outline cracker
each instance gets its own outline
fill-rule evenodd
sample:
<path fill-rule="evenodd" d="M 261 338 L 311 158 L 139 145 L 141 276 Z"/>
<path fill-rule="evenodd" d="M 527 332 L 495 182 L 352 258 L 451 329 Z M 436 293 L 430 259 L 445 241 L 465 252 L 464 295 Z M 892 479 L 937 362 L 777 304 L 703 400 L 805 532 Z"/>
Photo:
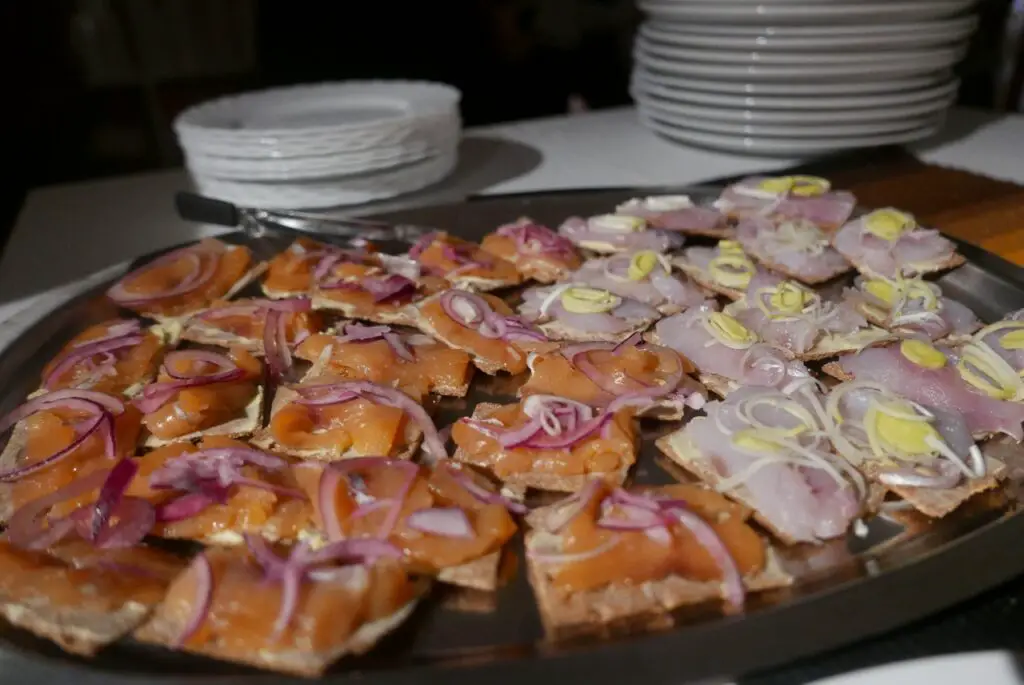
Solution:
<path fill-rule="evenodd" d="M 243 416 L 216 426 L 194 432 L 171 439 L 162 439 L 148 432 L 143 443 L 145 447 L 154 448 L 180 442 L 189 441 L 210 436 L 220 436 L 232 438 L 244 438 L 249 436 L 259 429 L 262 424 L 263 414 L 264 388 L 261 384 L 257 389 L 256 396 L 246 405 Z"/>
<path fill-rule="evenodd" d="M 68 652 L 84 656 L 91 656 L 104 647 L 130 632 L 147 617 L 151 607 L 132 601 L 127 602 L 118 610 L 108 613 L 99 613 L 86 609 L 50 606 L 45 600 L 37 602 L 23 601 L 0 594 L 0 613 L 10 623 L 35 635 L 52 641 Z"/>
<path fill-rule="evenodd" d="M 926 265 L 916 264 L 914 268 L 914 274 L 923 274 L 936 273 L 952 269 L 961 266 L 967 261 L 960 253 L 954 252 L 944 260 Z M 893 274 L 881 274 L 873 270 L 863 263 L 859 263 L 844 254 L 848 261 L 850 261 L 860 274 L 873 279 L 888 278 L 892 278 Z"/>
<path fill-rule="evenodd" d="M 868 346 L 892 342 L 896 339 L 884 329 L 873 327 L 862 329 L 853 334 L 844 335 L 828 334 L 822 336 L 810 350 L 797 354 L 795 358 L 804 361 L 818 361 L 849 353 L 855 353 Z"/>
<path fill-rule="evenodd" d="M 321 676 L 333 662 L 344 656 L 365 653 L 387 634 L 394 630 L 407 619 L 414 609 L 418 600 L 413 600 L 385 618 L 360 626 L 345 643 L 330 651 L 316 652 L 304 648 L 287 651 L 265 649 L 252 651 L 238 661 L 259 668 L 311 678 Z M 183 628 L 182 622 L 158 613 L 134 633 L 134 637 L 141 642 L 169 647 L 175 644 Z M 187 650 L 215 658 L 224 658 L 216 644 L 206 644 Z"/>
<path fill-rule="evenodd" d="M 783 275 L 788 279 L 804 283 L 810 285 L 820 285 L 828 282 L 848 273 L 854 268 L 852 264 L 847 263 L 845 267 L 840 270 L 835 270 L 827 275 L 822 276 L 810 277 L 798 273 L 781 264 L 775 262 L 768 258 L 750 250 L 748 246 L 744 244 L 744 249 L 747 254 L 762 265 L 770 270 Z"/>
<path fill-rule="evenodd" d="M 487 374 L 494 375 L 505 370 L 504 364 L 497 361 L 480 357 L 464 347 L 454 343 L 443 336 L 432 326 L 427 317 L 423 316 L 418 307 L 413 308 L 414 317 L 411 325 L 418 328 L 422 332 L 453 349 L 463 350 L 471 355 L 475 367 Z M 419 303 L 420 306 L 432 298 L 428 298 Z"/>
<path fill-rule="evenodd" d="M 257 355 L 264 355 L 263 340 L 239 335 L 224 330 L 206 322 L 193 319 L 185 325 L 180 335 L 180 339 L 201 344 L 228 348 L 233 347 L 239 347 Z"/>
<path fill-rule="evenodd" d="M 931 518 L 941 518 L 952 512 L 976 494 L 995 488 L 1006 471 L 1006 465 L 993 457 L 986 457 L 986 475 L 981 478 L 973 478 L 953 488 L 946 489 L 920 488 L 900 486 L 883 486 L 888 490 L 898 495 L 921 513 Z M 874 479 L 877 470 L 869 465 L 863 469 L 868 477 Z"/>
<path fill-rule="evenodd" d="M 744 297 L 744 291 L 719 284 L 704 270 L 692 264 L 683 256 L 679 256 L 672 260 L 672 264 L 688 275 L 692 280 L 705 289 L 735 301 Z"/>
<path fill-rule="evenodd" d="M 499 587 L 502 551 L 499 550 L 460 565 L 441 569 L 436 577 L 438 581 L 459 587 L 491 592 Z"/>
<path fill-rule="evenodd" d="M 621 342 L 638 332 L 642 332 L 654 323 L 654 319 L 640 321 L 631 328 L 623 332 L 615 333 L 582 331 L 569 327 L 557 319 L 537 326 L 551 340 L 570 342 L 611 342 L 616 343 Z"/>
<path fill-rule="evenodd" d="M 250 442 L 257 447 L 296 458 L 330 462 L 365 456 L 389 456 L 396 459 L 410 459 L 417 453 L 422 436 L 422 431 L 412 420 L 406 420 L 405 426 L 407 446 L 400 453 L 393 455 L 367 455 L 359 453 L 352 449 L 340 454 L 331 449 L 298 449 L 285 446 L 278 443 L 271 433 L 269 426 L 256 431 Z M 299 395 L 295 390 L 282 386 L 277 389 L 270 411 L 270 419 L 294 398 Z"/>
<path fill-rule="evenodd" d="M 561 639 L 585 635 L 601 634 L 616 626 L 633 630 L 666 628 L 675 624 L 670 612 L 680 607 L 722 599 L 721 583 L 689 580 L 677 575 L 637 584 L 624 583 L 587 591 L 566 591 L 554 585 L 544 572 L 544 565 L 532 560 L 529 550 L 558 538 L 542 531 L 530 531 L 526 537 L 528 579 L 533 588 L 542 622 L 549 639 Z M 745 589 L 754 591 L 785 587 L 792 584 L 793 579 L 782 567 L 777 555 L 769 545 L 766 550 L 766 567 L 758 574 L 744 578 Z"/>
<path fill-rule="evenodd" d="M 521 282 L 520 277 L 514 280 L 490 279 L 474 276 L 466 276 L 452 278 L 445 278 L 451 283 L 453 288 L 476 292 L 487 292 L 517 285 Z"/>
<path fill-rule="evenodd" d="M 154 313 L 138 312 L 140 316 L 153 320 L 170 331 L 183 330 L 188 319 L 209 307 L 208 303 L 193 310 L 173 316 L 167 316 Z M 221 296 L 217 299 L 226 300 L 231 299 L 264 273 L 269 267 L 268 262 L 259 262 L 252 267 Z"/>

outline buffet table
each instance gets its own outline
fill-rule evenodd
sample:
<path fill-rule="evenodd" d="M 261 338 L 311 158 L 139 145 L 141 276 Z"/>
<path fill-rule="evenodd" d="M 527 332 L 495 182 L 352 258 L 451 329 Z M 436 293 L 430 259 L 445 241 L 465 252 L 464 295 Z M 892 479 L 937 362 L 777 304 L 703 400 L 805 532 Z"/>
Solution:
<path fill-rule="evenodd" d="M 113 277 L 130 258 L 225 229 L 185 223 L 176 217 L 171 201 L 175 191 L 189 188 L 188 176 L 180 169 L 36 189 L 29 195 L 0 261 L 0 347 L 46 311 L 90 283 Z M 364 213 L 452 201 L 472 195 L 583 187 L 686 185 L 717 177 L 784 168 L 803 160 L 751 158 L 673 145 L 640 127 L 633 109 L 624 108 L 467 130 L 455 174 L 443 183 L 400 200 L 347 210 Z M 994 178 L 1024 184 L 1024 115 L 1002 114 L 960 109 L 952 111 L 946 130 L 936 139 L 911 146 L 911 151 L 925 162 L 962 169 Z M 1012 675 L 1011 663 L 1001 655 L 993 655 L 981 666 L 958 670 L 945 664 L 931 682 L 963 682 L 968 672 L 976 680 L 995 683 L 998 674 Z M 1024 261 L 1024 217 L 1013 228 L 982 243 L 1017 261 Z M 0 662 L 10 658 L 0 652 Z"/>

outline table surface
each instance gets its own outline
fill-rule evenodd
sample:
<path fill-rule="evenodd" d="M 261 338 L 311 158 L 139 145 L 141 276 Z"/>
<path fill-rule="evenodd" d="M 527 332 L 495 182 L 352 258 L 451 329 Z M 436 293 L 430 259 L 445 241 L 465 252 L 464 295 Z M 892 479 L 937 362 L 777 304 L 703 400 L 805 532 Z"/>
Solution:
<path fill-rule="evenodd" d="M 582 187 L 685 185 L 711 178 L 790 167 L 803 159 L 754 158 L 674 145 L 641 128 L 631 107 L 520 122 L 467 130 L 462 143 L 457 170 L 449 179 L 429 189 L 397 200 L 349 209 L 354 214 L 459 200 L 470 195 Z M 171 199 L 175 191 L 191 187 L 182 169 L 40 188 L 30 193 L 0 261 L 0 323 L 45 298 L 50 301 L 71 290 L 87 276 L 145 253 L 224 230 L 216 227 L 185 223 L 175 216 Z M 910 146 L 910 150 L 924 161 L 1024 184 L 1024 115 L 957 109 L 951 112 L 946 129 L 937 138 Z M 856 683 L 918 682 L 925 680 L 943 685 L 963 682 L 967 672 L 984 682 L 1016 683 L 1016 675 L 1002 656 L 992 655 L 985 660 L 964 661 L 959 671 L 947 663 L 925 665 L 930 670 L 892 679 L 869 674 Z M 1024 261 L 1024 223 L 985 245 L 1010 258 Z M 12 320 L 1 337 L 15 333 Z M 837 678 L 836 685 L 855 682 Z"/>

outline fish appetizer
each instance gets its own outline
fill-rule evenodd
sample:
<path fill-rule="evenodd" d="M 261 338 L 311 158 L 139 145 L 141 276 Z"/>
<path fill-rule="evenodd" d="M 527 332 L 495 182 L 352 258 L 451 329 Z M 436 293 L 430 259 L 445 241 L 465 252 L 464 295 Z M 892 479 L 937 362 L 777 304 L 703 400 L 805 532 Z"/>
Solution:
<path fill-rule="evenodd" d="M 524 280 L 531 280 L 543 283 L 551 283 L 563 279 L 570 273 L 580 267 L 582 259 L 572 242 L 549 228 L 524 217 L 512 223 L 503 225 L 482 239 L 481 246 L 484 250 L 512 263 Z"/>
<path fill-rule="evenodd" d="M 254 436 L 252 443 L 260 447 L 298 458 L 331 461 L 364 456 L 412 458 L 422 444 L 424 452 L 431 459 L 444 458 L 446 452 L 435 426 L 424 408 L 403 392 L 394 388 L 365 381 L 347 381 L 324 376 L 277 388 L 271 409 L 268 426 Z"/>
<path fill-rule="evenodd" d="M 267 297 L 275 299 L 302 297 L 310 297 L 315 288 L 318 274 L 325 273 L 328 261 L 338 260 L 360 263 L 371 253 L 377 252 L 371 244 L 359 249 L 347 249 L 324 243 L 305 237 L 299 237 L 289 247 L 278 254 L 268 262 L 267 269 L 261 284 L 262 291 Z"/>
<path fill-rule="evenodd" d="M 553 349 L 546 334 L 522 318 L 514 315 L 512 309 L 502 300 L 492 295 L 471 293 L 455 289 L 445 291 L 421 303 L 417 308 L 417 326 L 425 334 L 453 348 L 470 354 L 476 367 L 485 373 L 493 375 L 499 372 L 518 374 L 526 370 L 528 353 Z"/>
<path fill-rule="evenodd" d="M 515 263 L 486 250 L 478 245 L 443 232 L 433 232 L 424 236 L 409 250 L 408 257 L 420 265 L 425 273 L 445 279 L 454 287 L 478 291 L 490 291 L 518 284 L 522 279 Z"/>
<path fill-rule="evenodd" d="M 844 225 L 832 238 L 834 248 L 858 269 L 860 273 L 868 277 L 894 279 L 900 276 L 911 276 L 947 270 L 963 264 L 964 258 L 957 251 L 954 243 L 941 235 L 937 230 L 920 227 L 912 215 L 892 208 L 884 208 L 865 214 Z"/>
<path fill-rule="evenodd" d="M 414 304 L 448 287 L 448 283 L 443 277 L 424 272 L 420 264 L 406 257 L 364 253 L 334 252 L 322 257 L 315 270 L 312 302 L 315 309 L 336 311 L 346 318 L 356 318 L 383 324 L 414 325 L 415 319 Z"/>
<path fill-rule="evenodd" d="M 477 405 L 472 417 L 461 418 L 452 428 L 452 438 L 457 448 L 453 459 L 486 470 L 507 486 L 509 492 L 519 496 L 528 488 L 565 492 L 576 492 L 595 476 L 616 486 L 623 482 L 637 455 L 638 437 L 633 419 L 637 411 L 651 403 L 648 398 L 626 395 L 617 398 L 598 411 L 585 404 L 554 395 L 530 395 L 517 404 L 502 405 L 483 403 Z"/>
<path fill-rule="evenodd" d="M 412 572 L 429 575 L 445 583 L 485 591 L 493 591 L 499 586 L 502 549 L 518 530 L 511 513 L 525 513 L 525 507 L 504 498 L 486 481 L 469 469 L 446 461 L 429 470 L 409 461 L 367 457 L 347 460 L 322 467 L 318 481 L 316 505 L 324 536 L 329 543 L 350 539 L 385 540 L 402 551 L 402 560 Z"/>
<path fill-rule="evenodd" d="M 632 299 L 653 307 L 663 314 L 674 314 L 701 303 L 710 295 L 707 291 L 697 285 L 685 274 L 674 274 L 670 258 L 651 250 L 643 250 L 635 252 L 588 260 L 583 266 L 568 276 L 565 280 L 592 288 L 607 291 L 618 296 Z"/>
<path fill-rule="evenodd" d="M 116 395 L 134 396 L 156 376 L 166 348 L 167 337 L 159 327 L 144 328 L 138 320 L 116 319 L 90 326 L 67 343 L 43 370 L 40 391 L 50 391 L 68 389 L 81 389 Z"/>
<path fill-rule="evenodd" d="M 750 508 L 758 522 L 785 543 L 818 542 L 845 535 L 862 510 L 867 498 L 866 482 L 856 467 L 834 453 L 821 417 L 822 403 L 816 389 L 806 386 L 799 392 L 787 394 L 775 389 L 748 386 L 735 391 L 727 399 L 708 403 L 705 407 L 706 416 L 693 419 L 684 427 L 660 439 L 657 446 L 673 461 L 711 487 Z"/>
<path fill-rule="evenodd" d="M 651 398 L 651 406 L 641 411 L 641 415 L 666 420 L 682 419 L 687 409 L 699 410 L 706 400 L 706 393 L 703 387 L 688 375 L 695 369 L 688 359 L 669 348 L 642 341 L 639 333 L 620 343 L 582 343 L 566 345 L 556 352 L 534 355 L 529 358 L 530 376 L 518 393 L 522 397 L 537 395 L 557 395 L 598 408 L 606 407 L 616 399 L 627 395 Z"/>
<path fill-rule="evenodd" d="M 722 240 L 714 247 L 692 247 L 687 249 L 679 256 L 673 259 L 673 264 L 687 274 L 699 285 L 714 293 L 736 300 L 740 299 L 755 277 L 761 282 L 769 283 L 783 281 L 783 276 L 755 264 L 745 252 L 739 242 L 732 240 Z"/>
<path fill-rule="evenodd" d="M 284 553 L 257 538 L 250 538 L 245 549 L 209 549 L 197 555 L 190 565 L 173 580 L 164 599 L 134 635 L 137 640 L 301 676 L 318 677 L 340 656 L 363 653 L 409 617 L 423 590 L 396 561 L 401 551 L 382 541 L 346 540 L 315 551 L 300 543 Z"/>
<path fill-rule="evenodd" d="M 119 306 L 151 319 L 164 323 L 172 323 L 199 311 L 222 299 L 229 299 L 262 273 L 264 265 L 253 265 L 249 247 L 228 244 L 212 238 L 169 252 L 124 276 L 107 291 L 107 297 Z"/>
<path fill-rule="evenodd" d="M 771 270 L 808 284 L 819 284 L 833 279 L 851 270 L 852 266 L 843 256 L 831 247 L 828 236 L 815 224 L 801 219 L 774 221 L 764 217 L 755 216 L 740 220 L 736 229 L 736 239 L 746 253 Z"/>
<path fill-rule="evenodd" d="M 875 482 L 898 495 L 916 509 L 933 518 L 945 516 L 975 494 L 996 487 L 1005 466 L 995 458 L 986 458 L 974 441 L 965 416 L 954 410 L 909 400 L 878 383 L 857 381 L 841 384 L 830 391 L 823 413 L 830 423 L 828 434 L 836 452 Z"/>
<path fill-rule="evenodd" d="M 841 356 L 838 360 L 825 365 L 822 370 L 839 379 L 873 383 L 905 398 L 933 408 L 962 414 L 972 435 L 979 439 L 1004 433 L 1017 441 L 1023 438 L 1024 404 L 993 396 L 965 380 L 964 369 L 970 377 L 975 367 L 971 362 L 971 357 L 961 358 L 958 365 L 949 353 L 921 339 L 906 339 L 894 344 L 864 349 L 859 353 Z"/>
<path fill-rule="evenodd" d="M 701 306 L 661 320 L 647 336 L 650 341 L 673 349 L 691 361 L 698 371 L 698 379 L 712 392 L 723 397 L 743 384 L 777 388 L 787 392 L 814 381 L 806 367 L 800 362 L 791 359 L 791 355 L 762 341 L 760 337 L 734 317 L 717 310 L 717 304 L 711 301 Z"/>
<path fill-rule="evenodd" d="M 718 210 L 735 219 L 757 216 L 780 220 L 805 220 L 817 225 L 828 231 L 833 231 L 844 225 L 856 207 L 856 198 L 848 191 L 832 191 L 830 182 L 824 178 L 809 176 L 795 176 L 769 177 L 757 176 L 744 179 L 727 187 L 714 204 Z"/>
<path fill-rule="evenodd" d="M 232 437 L 248 437 L 262 424 L 263 382 L 263 363 L 241 348 L 231 348 L 227 354 L 195 349 L 182 349 L 167 353 L 155 381 L 145 386 L 132 403 L 143 413 L 142 423 L 146 431 L 145 443 L 147 447 L 156 447 L 173 442 L 193 440 L 204 436 L 221 435 Z"/>
<path fill-rule="evenodd" d="M 527 289 L 523 294 L 523 301 L 518 310 L 525 320 L 536 325 L 551 340 L 582 342 L 605 341 L 620 342 L 645 329 L 660 318 L 661 314 L 658 309 L 637 299 L 615 294 L 607 290 L 573 282 Z"/>
<path fill-rule="evenodd" d="M 747 593 L 788 586 L 793 581 L 782 568 L 770 544 L 748 524 L 749 511 L 714 492 L 694 485 L 673 485 L 643 489 L 613 488 L 599 480 L 591 480 L 577 493 L 557 503 L 533 510 L 527 520 L 531 529 L 525 538 L 528 572 L 546 632 L 552 637 L 570 637 L 602 631 L 609 625 L 636 628 L 661 628 L 673 625 L 672 610 L 687 605 L 721 600 L 727 612 L 741 612 Z"/>
<path fill-rule="evenodd" d="M 0 418 L 0 619 L 86 658 L 122 640 L 295 676 L 319 677 L 341 660 L 360 673 L 367 662 L 352 659 L 398 631 L 380 658 L 416 661 L 448 628 L 454 612 L 476 612 L 477 640 L 449 648 L 501 647 L 484 628 L 508 618 L 508 603 L 530 602 L 515 574 L 530 582 L 547 640 L 601 636 L 742 612 L 747 605 L 788 602 L 787 585 L 806 595 L 823 569 L 914 539 L 930 519 L 951 518 L 931 532 L 960 535 L 961 517 L 1007 512 L 1024 436 L 1024 309 L 986 323 L 923 276 L 961 263 L 953 243 L 893 208 L 851 218 L 855 198 L 815 176 L 751 177 L 727 187 L 712 207 L 706 194 L 637 197 L 597 216 L 568 218 L 555 230 L 514 214 L 477 243 L 436 229 L 400 255 L 362 240 L 344 248 L 301 237 L 259 265 L 247 247 L 209 239 L 169 252 L 123 277 L 95 302 L 55 317 L 52 332 L 74 319 L 83 326 L 42 346 L 46 364 L 18 369 L 26 339 L 7 361 L 10 412 Z M 676 252 L 691 235 L 707 243 Z"/>
<path fill-rule="evenodd" d="M 893 279 L 860 277 L 855 280 L 853 288 L 846 291 L 844 300 L 871 323 L 900 335 L 924 337 L 933 341 L 955 342 L 965 340 L 981 327 L 982 323 L 971 310 L 959 302 L 943 295 L 941 289 L 937 284 L 923 280 L 920 276 L 907 278 L 897 277 Z"/>
<path fill-rule="evenodd" d="M 307 379 L 325 375 L 351 380 L 361 380 L 400 389 L 414 399 L 421 402 L 429 393 L 462 398 L 468 391 L 474 368 L 470 354 L 437 341 L 431 337 L 415 331 L 399 329 L 383 325 L 366 325 L 349 321 L 339 326 L 338 330 L 312 334 L 303 340 L 295 349 L 294 355 L 313 364 L 307 373 Z"/>
<path fill-rule="evenodd" d="M 676 232 L 653 228 L 646 219 L 636 216 L 616 214 L 607 214 L 588 218 L 572 217 L 566 220 L 558 229 L 558 233 L 568 239 L 579 248 L 598 253 L 612 253 L 642 250 L 651 250 L 662 253 L 681 247 L 684 241 L 682 235 Z"/>
<path fill-rule="evenodd" d="M 644 219 L 651 227 L 662 230 L 679 232 L 687 235 L 711 237 L 720 239 L 732 236 L 732 230 L 726 216 L 713 207 L 697 206 L 687 195 L 663 195 L 634 198 L 616 207 L 616 214 Z"/>
<path fill-rule="evenodd" d="M 841 353 L 858 351 L 864 347 L 890 338 L 890 334 L 878 326 L 870 325 L 863 314 L 848 301 L 835 302 L 827 299 L 821 294 L 795 281 L 784 281 L 773 284 L 755 276 L 748 288 L 744 298 L 726 306 L 723 311 L 734 318 L 765 342 L 794 358 L 804 360 L 815 360 L 831 358 Z"/>

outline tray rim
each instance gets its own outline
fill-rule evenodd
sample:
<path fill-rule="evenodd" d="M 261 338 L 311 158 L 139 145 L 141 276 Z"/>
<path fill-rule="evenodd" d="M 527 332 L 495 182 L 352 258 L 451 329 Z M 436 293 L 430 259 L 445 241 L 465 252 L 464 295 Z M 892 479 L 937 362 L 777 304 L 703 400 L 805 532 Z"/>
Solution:
<path fill-rule="evenodd" d="M 452 685 L 477 685 L 482 677 L 496 684 L 520 685 L 524 677 L 552 683 L 567 678 L 586 678 L 598 685 L 640 676 L 648 685 L 677 684 L 710 678 L 727 677 L 778 666 L 875 636 L 965 601 L 1024 573 L 1024 557 L 999 553 L 1017 543 L 1024 534 L 1024 516 L 1020 511 L 1006 514 L 944 544 L 941 550 L 872 576 L 847 580 L 808 596 L 790 599 L 750 614 L 678 626 L 668 630 L 606 640 L 550 651 L 539 645 L 532 653 L 480 660 L 414 663 L 399 668 L 327 673 L 322 682 L 340 682 L 346 678 L 367 679 L 374 685 L 408 685 L 429 677 L 442 678 Z M 0 643 L 0 683 L 51 682 L 59 678 L 74 678 L 79 685 L 150 685 L 156 683 L 200 685 L 229 685 L 256 682 L 278 685 L 310 681 L 265 672 L 224 675 L 190 674 L 170 677 L 95 669 L 84 663 L 38 655 L 4 641 Z M 138 264 L 198 240 L 190 240 L 103 268 L 68 286 L 42 294 L 39 300 L 0 323 L 0 363 L 5 362 L 12 344 L 45 321 L 49 315 L 91 295 Z M 464 199 L 365 214 L 367 218 L 380 219 L 471 204 L 576 195 L 635 193 L 639 195 L 664 193 L 691 194 L 720 190 L 726 179 L 692 185 L 578 187 L 547 190 L 474 195 Z M 1024 291 L 1024 268 L 953 236 L 948 236 L 969 261 L 1008 280 Z M 773 636 L 805 631 L 808 625 L 815 627 L 808 646 Z M 729 646 L 743 644 L 743 656 L 732 657 Z M 228 231 L 213 237 L 245 236 L 240 231 Z M 919 587 L 939 588 L 927 597 Z M 731 665 L 725 672 L 718 667 L 725 661 Z M 952 576 L 957 583 L 936 582 Z M 679 662 L 687 662 L 690 667 L 678 669 Z"/>

